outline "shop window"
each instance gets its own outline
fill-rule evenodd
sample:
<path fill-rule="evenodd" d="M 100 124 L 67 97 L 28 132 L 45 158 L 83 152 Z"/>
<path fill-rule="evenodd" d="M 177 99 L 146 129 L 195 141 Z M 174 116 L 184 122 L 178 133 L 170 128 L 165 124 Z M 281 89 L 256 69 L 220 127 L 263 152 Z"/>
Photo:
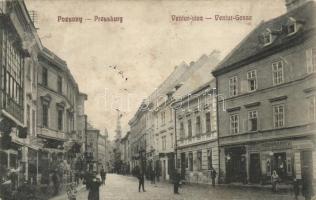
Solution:
<path fill-rule="evenodd" d="M 287 159 L 287 173 L 288 175 L 292 175 L 292 161 L 290 157 Z"/>

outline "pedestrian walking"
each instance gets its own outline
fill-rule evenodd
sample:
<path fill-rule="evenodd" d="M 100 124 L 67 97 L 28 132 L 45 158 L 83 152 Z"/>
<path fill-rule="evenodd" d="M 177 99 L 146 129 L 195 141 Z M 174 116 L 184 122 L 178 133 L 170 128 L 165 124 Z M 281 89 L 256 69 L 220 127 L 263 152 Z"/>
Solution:
<path fill-rule="evenodd" d="M 279 177 L 276 171 L 277 170 L 273 170 L 273 172 L 271 178 L 272 187 L 272 191 L 275 192 L 277 191 L 277 184 L 279 181 Z"/>
<path fill-rule="evenodd" d="M 137 165 L 135 169 L 137 175 L 138 181 L 139 179 L 139 185 L 138 189 L 139 187 L 139 193 L 142 187 L 143 192 L 146 192 L 144 188 L 144 173 L 142 169 L 140 169 Z"/>
<path fill-rule="evenodd" d="M 173 176 L 174 191 L 174 194 L 179 194 L 179 191 L 178 191 L 180 184 L 181 179 L 180 174 L 177 170 L 175 170 Z"/>
<path fill-rule="evenodd" d="M 91 182 L 89 184 L 89 189 L 88 200 L 100 200 L 99 189 L 100 185 L 102 184 L 100 179 L 96 177 L 96 174 L 93 174 L 91 180 Z"/>
<path fill-rule="evenodd" d="M 155 184 L 155 172 L 153 168 L 152 167 L 150 173 L 151 179 L 151 183 L 154 184 Z"/>
<path fill-rule="evenodd" d="M 56 171 L 54 171 L 52 176 L 52 180 L 54 189 L 54 195 L 57 195 L 59 192 L 59 187 L 60 183 L 58 175 Z"/>
<path fill-rule="evenodd" d="M 211 172 L 212 186 L 215 187 L 215 181 L 217 174 L 216 170 L 212 167 Z"/>
<path fill-rule="evenodd" d="M 293 188 L 295 199 L 296 200 L 298 200 L 299 192 L 299 183 L 297 179 L 295 178 L 294 177 L 293 184 Z"/>
<path fill-rule="evenodd" d="M 106 173 L 103 167 L 102 168 L 100 172 L 100 175 L 102 180 L 102 184 L 105 184 Z"/>

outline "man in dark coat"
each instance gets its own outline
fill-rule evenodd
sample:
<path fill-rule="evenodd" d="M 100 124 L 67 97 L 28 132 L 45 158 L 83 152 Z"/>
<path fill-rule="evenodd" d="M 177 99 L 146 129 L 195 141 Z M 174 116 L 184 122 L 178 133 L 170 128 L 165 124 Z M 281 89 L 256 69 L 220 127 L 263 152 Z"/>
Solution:
<path fill-rule="evenodd" d="M 172 179 L 173 177 L 174 190 L 174 194 L 179 194 L 178 187 L 179 189 L 181 177 L 180 176 L 180 172 L 179 174 L 177 170 L 174 170 L 173 176 Z"/>
<path fill-rule="evenodd" d="M 54 171 L 52 176 L 52 180 L 54 188 L 54 195 L 57 195 L 59 192 L 59 188 L 60 182 L 59 184 L 59 179 L 58 175 L 56 171 Z"/>
<path fill-rule="evenodd" d="M 102 168 L 100 172 L 100 175 L 102 180 L 102 184 L 105 184 L 105 181 L 106 173 L 103 167 Z"/>
<path fill-rule="evenodd" d="M 142 187 L 143 192 L 146 192 L 144 188 L 144 173 L 142 169 L 139 169 L 139 167 L 136 167 L 136 171 L 137 177 L 139 181 L 139 193 Z"/>
<path fill-rule="evenodd" d="M 216 171 L 212 166 L 211 172 L 212 186 L 215 187 L 215 180 L 217 175 Z"/>
<path fill-rule="evenodd" d="M 88 200 L 97 200 L 101 199 L 98 197 L 100 196 L 99 193 L 99 188 L 101 184 L 102 184 L 100 179 L 95 176 L 97 175 L 93 175 L 92 179 L 89 185 L 89 189 Z"/>
<path fill-rule="evenodd" d="M 314 194 L 313 186 L 312 181 L 312 175 L 309 173 L 310 169 L 306 167 L 304 170 L 305 170 L 305 171 L 302 182 L 302 193 L 305 198 L 305 200 L 311 200 L 311 199 Z"/>

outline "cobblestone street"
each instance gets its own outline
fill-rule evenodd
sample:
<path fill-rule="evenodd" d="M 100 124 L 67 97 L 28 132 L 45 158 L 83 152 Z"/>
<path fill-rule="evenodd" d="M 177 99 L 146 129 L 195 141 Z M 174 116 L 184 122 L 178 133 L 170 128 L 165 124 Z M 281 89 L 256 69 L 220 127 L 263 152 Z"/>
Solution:
<path fill-rule="evenodd" d="M 199 200 L 266 200 L 290 200 L 294 198 L 292 193 L 284 193 L 274 194 L 268 190 L 249 188 L 245 188 L 221 186 L 214 188 L 208 185 L 184 185 L 180 190 L 180 195 L 173 195 L 173 185 L 166 183 L 159 183 L 154 185 L 147 181 L 145 183 L 145 188 L 146 192 L 138 192 L 138 182 L 136 178 L 132 177 L 113 174 L 108 174 L 105 186 L 101 186 L 100 191 L 100 200 L 168 200 L 172 199 L 179 200 L 188 200 L 192 199 Z M 88 193 L 85 188 L 78 192 L 77 200 L 87 200 Z M 59 197 L 50 200 L 65 200 L 68 198 L 64 195 Z M 299 200 L 303 200 L 303 196 L 300 196 Z"/>

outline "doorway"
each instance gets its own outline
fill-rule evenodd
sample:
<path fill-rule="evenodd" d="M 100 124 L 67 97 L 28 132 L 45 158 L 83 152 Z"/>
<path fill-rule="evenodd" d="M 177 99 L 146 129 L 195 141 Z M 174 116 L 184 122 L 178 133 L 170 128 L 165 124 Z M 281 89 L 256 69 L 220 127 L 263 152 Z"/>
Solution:
<path fill-rule="evenodd" d="M 252 153 L 254 154 L 250 154 L 250 159 L 249 174 L 250 182 L 253 183 L 260 183 L 261 176 L 260 161 L 260 157 L 259 153 Z"/>
<path fill-rule="evenodd" d="M 304 179 L 308 176 L 312 181 L 313 179 L 313 166 L 312 151 L 302 151 L 301 154 L 301 167 L 302 165 L 301 170 L 303 180 Z"/>

